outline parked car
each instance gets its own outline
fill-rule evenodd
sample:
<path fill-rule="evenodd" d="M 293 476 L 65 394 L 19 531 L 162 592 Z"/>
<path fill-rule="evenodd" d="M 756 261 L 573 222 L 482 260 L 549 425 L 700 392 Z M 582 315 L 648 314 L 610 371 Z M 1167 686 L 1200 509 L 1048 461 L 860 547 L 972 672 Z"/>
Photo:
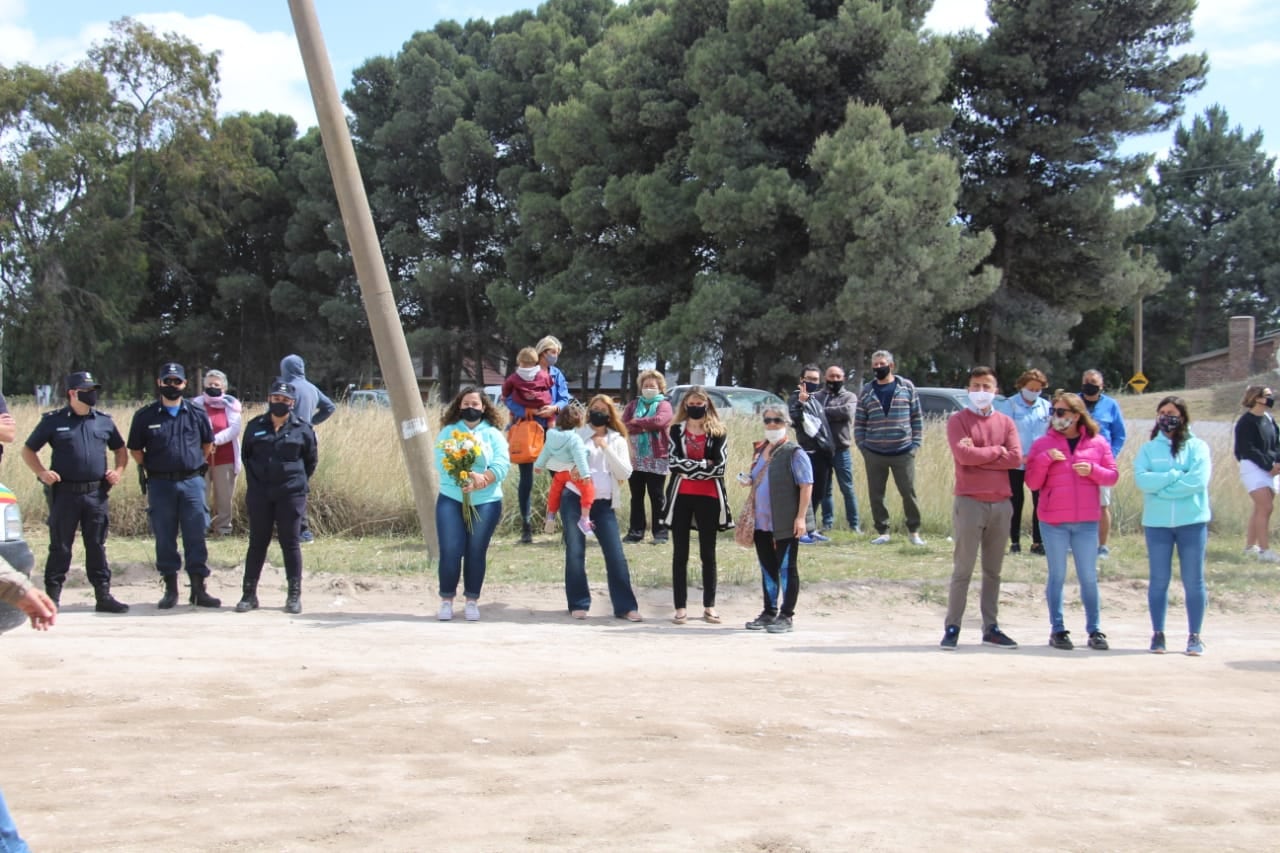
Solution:
<path fill-rule="evenodd" d="M 388 390 L 382 389 L 358 389 L 350 392 L 347 397 L 346 401 L 348 405 L 354 408 L 391 408 L 391 403 Z"/>
<path fill-rule="evenodd" d="M 967 389 L 938 387 L 918 387 L 916 389 L 924 418 L 946 418 L 955 412 L 968 407 L 968 394 Z M 996 395 L 995 402 L 998 409 L 1001 402 L 1006 399 L 1004 395 Z"/>
<path fill-rule="evenodd" d="M 16 570 L 29 577 L 35 565 L 35 558 L 23 536 L 22 519 L 16 496 L 8 487 L 0 483 L 0 557 L 6 561 Z M 0 603 L 0 633 L 16 627 L 28 621 L 26 615 L 16 607 Z"/>
<path fill-rule="evenodd" d="M 764 404 L 785 405 L 785 401 L 776 394 L 764 390 L 739 386 L 704 386 L 708 396 L 720 414 L 735 414 L 750 415 L 757 414 Z M 692 385 L 678 385 L 669 389 L 669 398 L 674 410 L 677 406 Z"/>

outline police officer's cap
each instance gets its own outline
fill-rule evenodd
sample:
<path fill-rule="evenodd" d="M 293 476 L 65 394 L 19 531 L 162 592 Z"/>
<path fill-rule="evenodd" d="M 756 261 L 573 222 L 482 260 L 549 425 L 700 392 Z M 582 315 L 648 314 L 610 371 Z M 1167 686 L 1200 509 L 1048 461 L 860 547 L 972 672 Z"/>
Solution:
<path fill-rule="evenodd" d="M 85 371 L 81 372 L 77 372 L 67 375 L 65 382 L 67 390 L 77 390 L 100 389 L 102 386 L 95 379 L 90 372 Z"/>
<path fill-rule="evenodd" d="M 185 370 L 181 364 L 175 363 L 166 363 L 161 366 L 159 373 L 158 379 L 163 380 L 170 377 L 175 377 L 183 381 L 186 380 Z"/>
<path fill-rule="evenodd" d="M 268 392 L 268 396 L 275 395 L 287 397 L 291 400 L 296 401 L 297 395 L 295 387 L 292 383 L 279 379 L 272 383 Z"/>

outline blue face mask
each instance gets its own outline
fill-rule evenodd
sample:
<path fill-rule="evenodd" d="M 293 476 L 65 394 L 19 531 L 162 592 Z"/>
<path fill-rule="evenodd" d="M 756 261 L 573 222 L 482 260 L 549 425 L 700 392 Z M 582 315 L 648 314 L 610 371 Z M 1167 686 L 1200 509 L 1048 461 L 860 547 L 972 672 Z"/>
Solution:
<path fill-rule="evenodd" d="M 1040 391 L 1031 391 L 1025 388 L 1022 389 L 1020 389 L 1020 393 L 1023 399 L 1028 403 L 1033 403 L 1041 397 Z"/>
<path fill-rule="evenodd" d="M 548 367 L 556 365 L 558 359 L 558 355 L 549 352 L 544 355 Z"/>

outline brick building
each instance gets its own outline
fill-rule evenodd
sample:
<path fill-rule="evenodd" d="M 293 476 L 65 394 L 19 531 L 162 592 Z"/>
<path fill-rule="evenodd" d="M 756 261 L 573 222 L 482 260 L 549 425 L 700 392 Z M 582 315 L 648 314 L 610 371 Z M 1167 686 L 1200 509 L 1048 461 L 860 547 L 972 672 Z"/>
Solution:
<path fill-rule="evenodd" d="M 1254 316 L 1237 316 L 1229 319 L 1228 347 L 1191 356 L 1180 360 L 1184 368 L 1185 387 L 1189 389 L 1207 387 L 1225 382 L 1239 382 L 1277 367 L 1277 355 L 1280 350 L 1280 330 L 1274 330 L 1261 335 L 1257 335 Z"/>

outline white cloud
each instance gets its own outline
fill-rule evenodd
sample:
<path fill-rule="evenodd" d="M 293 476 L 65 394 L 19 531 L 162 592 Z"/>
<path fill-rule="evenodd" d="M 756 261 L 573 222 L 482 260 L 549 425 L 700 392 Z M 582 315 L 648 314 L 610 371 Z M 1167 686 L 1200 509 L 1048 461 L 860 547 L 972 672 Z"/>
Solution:
<path fill-rule="evenodd" d="M 937 0 L 925 18 L 924 27 L 938 33 L 952 33 L 967 29 L 984 32 L 991 26 L 986 14 L 986 0 Z"/>

